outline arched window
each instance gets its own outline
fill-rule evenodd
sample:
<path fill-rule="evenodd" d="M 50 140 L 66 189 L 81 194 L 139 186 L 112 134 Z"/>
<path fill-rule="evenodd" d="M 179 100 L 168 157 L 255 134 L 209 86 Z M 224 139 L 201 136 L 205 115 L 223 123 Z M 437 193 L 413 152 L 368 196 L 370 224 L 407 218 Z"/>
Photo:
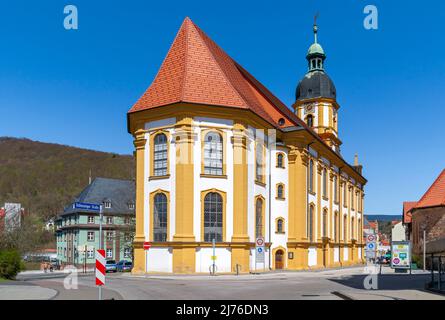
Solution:
<path fill-rule="evenodd" d="M 314 179 L 313 174 L 314 176 L 314 163 L 312 159 L 309 161 L 308 184 L 308 188 L 310 192 L 313 192 L 313 185 Z"/>
<path fill-rule="evenodd" d="M 343 239 L 345 243 L 347 240 L 347 216 L 345 215 L 343 219 L 344 220 L 343 223 Z"/>
<path fill-rule="evenodd" d="M 309 114 L 306 118 L 306 122 L 309 127 L 313 127 L 313 115 Z"/>
<path fill-rule="evenodd" d="M 279 218 L 278 220 L 277 218 L 276 232 L 279 233 L 284 233 L 284 223 L 283 219 Z"/>
<path fill-rule="evenodd" d="M 255 216 L 255 227 L 256 225 L 255 232 L 255 237 L 257 238 L 261 236 L 263 236 L 263 201 L 261 198 L 257 198 L 255 208 L 256 215 Z"/>
<path fill-rule="evenodd" d="M 355 239 L 355 237 L 354 230 L 355 232 L 354 223 L 354 217 L 352 217 L 351 220 L 351 239 Z"/>
<path fill-rule="evenodd" d="M 351 201 L 350 199 L 351 203 L 351 209 L 354 210 L 354 195 L 353 188 L 351 188 L 350 191 L 350 197 Z"/>
<path fill-rule="evenodd" d="M 277 198 L 280 199 L 284 199 L 284 185 L 282 184 L 278 184 L 277 187 Z"/>
<path fill-rule="evenodd" d="M 334 217 L 334 241 L 337 242 L 338 242 L 338 212 L 335 212 Z"/>
<path fill-rule="evenodd" d="M 325 210 L 327 209 L 323 210 L 322 222 L 323 230 L 323 237 L 328 237 L 328 226 L 327 221 L 328 223 L 327 214 L 327 210 Z"/>
<path fill-rule="evenodd" d="M 167 204 L 168 206 L 166 194 L 162 193 L 159 193 L 154 196 L 154 201 L 153 224 L 153 240 L 156 242 L 163 242 L 167 241 Z"/>
<path fill-rule="evenodd" d="M 219 193 L 215 192 L 210 192 L 205 196 L 204 201 L 204 242 L 212 242 L 213 238 L 217 242 L 223 242 L 223 201 L 222 197 Z"/>
<path fill-rule="evenodd" d="M 155 135 L 154 141 L 153 168 L 153 172 L 154 176 L 160 176 L 167 175 L 167 164 L 168 160 L 167 143 L 167 136 L 162 133 Z"/>
<path fill-rule="evenodd" d="M 361 218 L 358 218 L 358 235 L 357 239 L 361 241 L 363 237 L 362 236 L 362 231 L 363 229 L 361 225 Z"/>
<path fill-rule="evenodd" d="M 282 153 L 278 153 L 277 156 L 277 168 L 284 168 L 284 157 Z"/>
<path fill-rule="evenodd" d="M 264 180 L 264 147 L 262 143 L 258 142 L 256 145 L 256 180 L 260 182 L 263 182 Z"/>
<path fill-rule="evenodd" d="M 322 175 L 323 181 L 323 197 L 326 198 L 327 198 L 327 171 L 324 167 Z"/>
<path fill-rule="evenodd" d="M 313 242 L 313 233 L 314 213 L 314 209 L 313 205 L 310 205 L 309 208 L 308 212 L 307 225 L 307 230 L 308 238 L 310 242 Z"/>
<path fill-rule="evenodd" d="M 333 180 L 334 197 L 334 201 L 337 202 L 338 202 L 338 179 L 336 175 L 334 175 Z"/>
<path fill-rule="evenodd" d="M 345 208 L 347 205 L 347 187 L 346 183 L 343 183 L 343 202 Z"/>
<path fill-rule="evenodd" d="M 204 142 L 204 173 L 212 175 L 223 175 L 223 141 L 222 137 L 219 133 L 215 132 L 210 132 L 205 135 Z"/>
<path fill-rule="evenodd" d="M 360 213 L 361 212 L 361 208 L 360 204 L 361 205 L 359 196 L 359 192 L 356 192 L 356 197 L 357 209 Z"/>

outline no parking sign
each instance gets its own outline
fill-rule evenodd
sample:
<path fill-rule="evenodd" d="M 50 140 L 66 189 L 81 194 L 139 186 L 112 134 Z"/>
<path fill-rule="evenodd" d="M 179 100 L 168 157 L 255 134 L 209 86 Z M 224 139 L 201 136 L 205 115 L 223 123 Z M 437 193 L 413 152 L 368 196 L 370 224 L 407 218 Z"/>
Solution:
<path fill-rule="evenodd" d="M 256 240 L 256 245 L 255 262 L 258 263 L 265 263 L 265 245 L 264 238 L 262 237 L 258 237 Z"/>

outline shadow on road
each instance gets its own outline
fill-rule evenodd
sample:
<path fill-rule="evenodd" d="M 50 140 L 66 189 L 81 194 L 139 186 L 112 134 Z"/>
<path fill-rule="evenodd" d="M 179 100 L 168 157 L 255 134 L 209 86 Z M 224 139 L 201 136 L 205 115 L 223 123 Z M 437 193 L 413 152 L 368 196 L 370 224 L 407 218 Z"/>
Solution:
<path fill-rule="evenodd" d="M 417 290 L 421 290 L 425 289 L 426 283 L 430 281 L 431 277 L 430 275 L 424 274 L 411 275 L 407 274 L 400 275 L 400 274 L 384 274 L 380 275 L 377 275 L 377 284 L 378 290 L 410 290 L 408 289 Z M 328 280 L 333 282 L 338 283 L 351 288 L 358 289 L 365 289 L 364 283 L 365 279 L 368 275 L 364 274 L 362 275 L 354 275 L 346 276 L 339 278 L 328 278 Z"/>

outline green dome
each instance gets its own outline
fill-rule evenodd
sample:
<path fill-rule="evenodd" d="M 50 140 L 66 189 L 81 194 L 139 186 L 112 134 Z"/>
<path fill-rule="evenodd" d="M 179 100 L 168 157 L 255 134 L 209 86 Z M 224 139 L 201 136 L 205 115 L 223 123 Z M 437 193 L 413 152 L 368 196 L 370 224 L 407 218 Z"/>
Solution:
<path fill-rule="evenodd" d="M 317 54 L 321 55 L 325 55 L 324 51 L 320 44 L 316 43 L 313 43 L 310 47 L 308 51 L 308 56 Z"/>

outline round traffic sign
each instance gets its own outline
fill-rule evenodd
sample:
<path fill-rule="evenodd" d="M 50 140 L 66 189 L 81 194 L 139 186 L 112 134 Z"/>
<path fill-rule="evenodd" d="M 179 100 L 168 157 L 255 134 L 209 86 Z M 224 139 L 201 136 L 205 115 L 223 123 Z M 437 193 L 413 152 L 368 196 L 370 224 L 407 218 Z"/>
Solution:
<path fill-rule="evenodd" d="M 257 249 L 258 253 L 261 253 L 263 250 L 261 247 Z"/>
<path fill-rule="evenodd" d="M 400 263 L 400 259 L 398 258 L 394 258 L 393 260 L 393 264 L 397 265 L 398 264 Z"/>
<path fill-rule="evenodd" d="M 369 242 L 373 242 L 375 240 L 375 236 L 373 235 L 368 235 L 367 239 Z"/>
<path fill-rule="evenodd" d="M 375 247 L 374 243 L 369 243 L 368 242 L 367 247 L 369 250 L 373 250 Z"/>
<path fill-rule="evenodd" d="M 151 242 L 144 242 L 143 245 L 144 250 L 149 250 L 151 246 Z"/>
<path fill-rule="evenodd" d="M 260 237 L 259 236 L 256 240 L 256 245 L 259 246 L 263 246 L 264 244 L 264 238 Z"/>

